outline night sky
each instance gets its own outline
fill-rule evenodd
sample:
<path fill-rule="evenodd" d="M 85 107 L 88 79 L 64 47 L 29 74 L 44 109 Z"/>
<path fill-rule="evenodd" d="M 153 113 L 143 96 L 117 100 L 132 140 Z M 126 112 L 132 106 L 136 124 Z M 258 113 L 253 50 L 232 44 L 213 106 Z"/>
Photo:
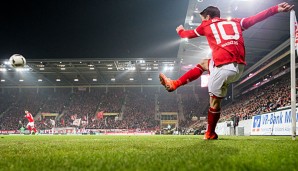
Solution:
<path fill-rule="evenodd" d="M 188 0 L 6 0 L 0 2 L 0 59 L 5 59 L 15 53 L 19 53 L 29 59 L 58 58 L 138 58 L 155 57 L 159 58 L 168 57 L 177 57 L 177 54 L 179 45 L 171 46 L 165 46 L 169 43 L 179 39 L 175 30 L 177 26 L 184 23 L 188 5 Z"/>

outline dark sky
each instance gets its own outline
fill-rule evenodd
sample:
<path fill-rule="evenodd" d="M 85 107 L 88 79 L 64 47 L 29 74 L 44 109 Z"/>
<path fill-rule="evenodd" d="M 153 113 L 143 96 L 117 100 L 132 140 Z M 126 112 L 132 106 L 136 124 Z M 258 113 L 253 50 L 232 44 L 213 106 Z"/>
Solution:
<path fill-rule="evenodd" d="M 179 39 L 175 30 L 177 26 L 184 23 L 188 5 L 188 0 L 6 0 L 0 2 L 0 58 L 4 59 L 15 53 L 19 53 L 29 59 L 36 58 L 107 58 L 164 57 L 177 57 L 178 45 L 174 46 L 164 46 Z"/>

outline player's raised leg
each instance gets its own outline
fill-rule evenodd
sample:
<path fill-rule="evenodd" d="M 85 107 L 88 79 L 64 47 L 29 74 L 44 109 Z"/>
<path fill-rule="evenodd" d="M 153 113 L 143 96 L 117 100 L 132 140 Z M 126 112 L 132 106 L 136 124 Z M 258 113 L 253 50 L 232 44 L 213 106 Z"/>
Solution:
<path fill-rule="evenodd" d="M 196 65 L 197 66 L 187 72 L 178 79 L 176 80 L 172 80 L 164 75 L 161 72 L 159 76 L 161 84 L 165 87 L 167 91 L 171 92 L 176 90 L 179 87 L 199 78 L 203 73 L 203 72 L 208 70 L 208 67 L 209 59 L 205 59 L 200 63 Z"/>

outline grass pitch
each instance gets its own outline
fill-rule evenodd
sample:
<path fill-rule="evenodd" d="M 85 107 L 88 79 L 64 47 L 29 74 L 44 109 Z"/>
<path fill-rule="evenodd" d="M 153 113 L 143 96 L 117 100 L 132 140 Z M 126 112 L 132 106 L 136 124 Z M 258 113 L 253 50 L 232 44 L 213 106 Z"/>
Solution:
<path fill-rule="evenodd" d="M 51 136 L 8 136 L 0 135 L 0 170 L 6 171 L 13 170 L 21 171 L 26 170 L 34 171 L 35 170 L 97 170 L 101 171 L 110 170 L 149 171 L 168 170 L 173 171 L 188 170 L 192 171 L 197 170 L 262 170 L 298 170 L 298 141 L 292 141 L 290 136 L 284 137 L 240 137 L 220 136 L 220 139 L 215 141 L 204 141 L 202 136 L 163 136 L 159 135 L 153 136 L 64 136 L 57 135 Z"/>

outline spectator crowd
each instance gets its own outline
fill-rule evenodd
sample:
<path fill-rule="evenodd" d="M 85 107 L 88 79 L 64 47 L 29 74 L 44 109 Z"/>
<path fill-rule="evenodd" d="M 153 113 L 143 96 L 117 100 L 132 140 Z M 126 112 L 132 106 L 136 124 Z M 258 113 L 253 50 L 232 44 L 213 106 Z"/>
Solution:
<path fill-rule="evenodd" d="M 65 88 L 61 88 L 54 91 L 51 89 L 40 89 L 37 93 L 36 89 L 21 89 L 24 91 L 19 91 L 19 89 L 8 89 L 2 92 L 0 99 L 0 130 L 14 130 L 19 129 L 20 123 L 27 124 L 28 121 L 24 118 L 24 110 L 31 112 L 35 118 L 35 123 L 38 129 L 48 129 L 54 127 L 65 127 L 74 126 L 73 123 L 77 118 L 84 122 L 80 125 L 87 128 L 108 129 L 135 129 L 148 130 L 159 129 L 160 125 L 160 112 L 175 112 L 179 113 L 178 107 L 179 100 L 183 108 L 183 116 L 176 117 L 179 123 L 179 127 L 187 128 L 194 123 L 194 118 L 198 118 L 206 116 L 206 110 L 208 107 L 208 93 L 200 88 L 189 87 L 185 86 L 180 89 L 176 92 L 170 93 L 160 90 L 156 87 L 150 88 L 111 88 L 107 89 L 93 88 L 90 91 L 86 90 L 72 90 Z M 236 98 L 222 107 L 221 120 L 230 120 L 236 116 L 241 119 L 249 119 L 254 115 L 277 110 L 278 108 L 290 105 L 290 86 L 288 78 L 280 78 L 255 89 Z M 54 113 L 59 115 L 56 117 L 42 117 L 41 113 Z M 98 118 L 98 112 L 103 112 L 103 117 Z M 52 120 L 56 120 L 55 125 L 52 125 Z"/>

